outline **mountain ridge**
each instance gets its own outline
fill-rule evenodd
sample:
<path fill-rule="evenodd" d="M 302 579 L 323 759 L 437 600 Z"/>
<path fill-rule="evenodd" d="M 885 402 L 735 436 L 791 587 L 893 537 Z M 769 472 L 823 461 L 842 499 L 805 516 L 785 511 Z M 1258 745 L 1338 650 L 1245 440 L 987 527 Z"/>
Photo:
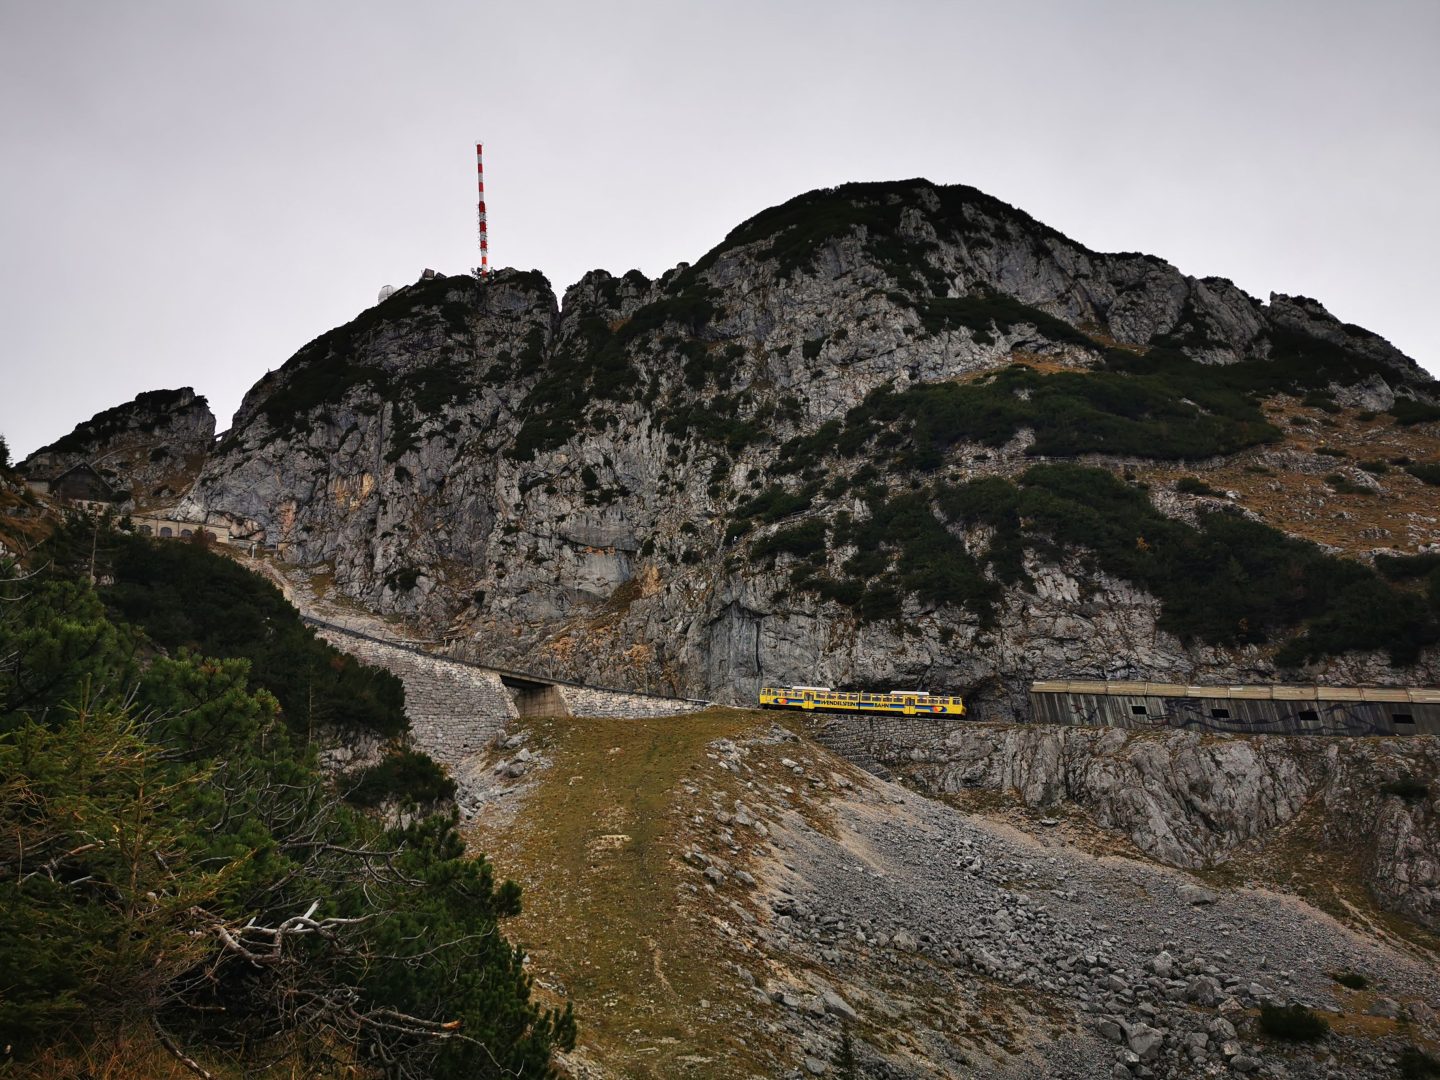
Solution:
<path fill-rule="evenodd" d="M 502 269 L 489 279 L 424 279 L 311 342 L 256 384 L 177 513 L 266 540 L 295 562 L 332 564 L 339 589 L 503 664 L 536 656 L 566 675 L 742 701 L 765 679 L 857 685 L 903 677 L 963 689 L 999 687 L 988 707 L 1008 712 L 1028 678 L 1063 674 L 1225 680 L 1273 678 L 1277 654 L 1307 677 L 1350 681 L 1436 678 L 1434 615 L 1416 598 L 1316 554 L 1306 600 L 1246 613 L 1242 582 L 1231 615 L 1251 631 L 1179 621 L 1171 581 L 1214 571 L 1224 513 L 1260 526 L 1268 511 L 1247 491 L 1233 499 L 1177 490 L 1175 470 L 1269 470 L 1287 489 L 1277 501 L 1334 500 L 1369 483 L 1377 506 L 1416 504 L 1393 551 L 1406 556 L 1440 537 L 1424 525 L 1430 490 L 1398 465 L 1384 478 L 1319 454 L 1328 422 L 1432 456 L 1425 425 L 1440 414 L 1428 375 L 1376 334 L 1338 322 L 1317 301 L 1274 294 L 1267 305 L 1220 278 L 1189 279 L 1156 256 L 1096 253 L 975 189 L 911 180 L 813 191 L 749 218 L 702 257 L 653 279 L 592 270 L 557 298 L 541 274 Z M 1189 555 L 1167 569 L 1123 553 L 1123 537 L 1091 530 L 1087 548 L 1064 533 L 1095 499 Z M 1355 609 L 1379 602 L 1403 612 L 1396 633 L 1326 638 L 1327 578 L 1348 581 Z M 1047 536 L 1005 522 L 1046 489 L 1030 467 L 1064 465 L 1060 512 Z M 1242 575 L 1271 575 L 1291 554 L 1263 528 L 1246 542 L 1262 554 Z M 1147 644 L 1116 655 L 1100 638 L 1114 630 L 1106 608 L 1136 622 Z"/>

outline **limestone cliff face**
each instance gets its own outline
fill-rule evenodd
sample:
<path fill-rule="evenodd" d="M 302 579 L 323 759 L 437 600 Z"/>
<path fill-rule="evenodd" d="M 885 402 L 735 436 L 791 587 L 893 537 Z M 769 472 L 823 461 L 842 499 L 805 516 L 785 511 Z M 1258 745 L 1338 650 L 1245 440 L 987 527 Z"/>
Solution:
<path fill-rule="evenodd" d="M 107 410 L 76 427 L 71 433 L 30 455 L 18 468 L 22 474 L 47 480 L 82 462 L 91 464 L 118 489 L 127 490 L 139 505 L 174 499 L 193 481 L 213 445 L 216 422 L 205 398 L 186 388 L 140 393 L 133 401 Z"/>
<path fill-rule="evenodd" d="M 179 513 L 194 520 L 223 519 L 277 546 L 293 562 L 332 562 L 342 586 L 385 610 L 424 610 L 437 616 L 468 597 L 501 515 L 514 505 L 497 466 L 515 428 L 515 411 L 555 329 L 555 299 L 538 275 L 500 274 L 482 290 L 472 278 L 441 279 L 417 284 L 306 346 L 284 368 L 266 375 L 246 396 L 233 425 Z M 446 596 L 425 602 L 439 585 Z"/>
<path fill-rule="evenodd" d="M 1251 372 L 1267 362 L 1334 401 L 1379 410 L 1432 391 L 1421 369 L 1372 333 L 1338 323 L 1316 301 L 1278 296 L 1263 304 L 1222 279 L 1191 280 L 1154 256 L 1097 254 L 982 193 L 917 181 L 813 193 L 756 216 L 695 265 L 679 267 L 655 281 L 594 271 L 569 289 L 560 305 L 541 276 L 502 270 L 485 283 L 462 277 L 420 282 L 312 343 L 254 387 L 179 513 L 239 524 L 300 563 L 332 562 L 338 587 L 374 609 L 407 614 L 489 661 L 606 683 L 745 701 L 763 681 L 925 685 L 972 690 L 981 713 L 1005 714 L 1028 679 L 1055 675 L 1233 679 L 1273 672 L 1265 647 L 1187 643 L 1159 627 L 1159 602 L 1136 584 L 1097 572 L 1086 558 L 1030 550 L 1023 579 L 996 577 L 985 607 L 936 600 L 898 560 L 864 599 L 807 585 L 804 578 L 840 579 L 864 546 L 839 525 L 872 517 L 877 499 L 1017 474 L 1036 461 L 1037 431 L 1020 420 L 996 437 L 954 439 L 919 469 L 901 464 L 885 443 L 898 421 L 876 420 L 863 448 L 838 452 L 853 408 L 910 390 L 973 382 L 1019 359 L 1033 372 L 1090 372 L 1136 360 Z M 1430 665 L 1397 677 L 1377 651 L 1329 661 L 1334 678 L 1431 678 Z M 985 552 L 991 533 L 939 515 L 935 520 L 962 552 Z M 823 552 L 802 551 L 795 527 L 831 529 Z M 1209 411 L 1179 393 L 1173 406 L 1209 423 Z M 1137 455 L 1089 459 L 1115 470 Z"/>

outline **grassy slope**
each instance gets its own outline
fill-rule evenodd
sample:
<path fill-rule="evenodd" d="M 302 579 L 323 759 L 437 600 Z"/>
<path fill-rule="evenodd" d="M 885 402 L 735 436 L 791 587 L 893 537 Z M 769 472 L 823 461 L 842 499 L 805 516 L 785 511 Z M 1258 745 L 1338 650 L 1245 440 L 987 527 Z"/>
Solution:
<path fill-rule="evenodd" d="M 542 771 L 514 825 L 503 829 L 480 824 L 470 840 L 524 887 L 524 912 L 508 929 L 531 953 L 538 987 L 564 993 L 574 999 L 581 1029 L 579 1056 L 602 1060 L 619 1075 L 638 1078 L 747 1076 L 767 1073 L 758 1045 L 732 1021 L 716 935 L 697 931 L 709 919 L 715 898 L 702 890 L 677 901 L 676 868 L 682 852 L 680 788 L 714 739 L 741 737 L 762 723 L 762 714 L 717 710 L 677 720 L 526 720 L 532 751 L 553 759 L 553 766 Z"/>
<path fill-rule="evenodd" d="M 1186 475 L 1197 475 L 1216 490 L 1236 492 L 1240 505 L 1259 514 L 1263 520 L 1293 536 L 1330 546 L 1352 557 L 1375 548 L 1391 548 L 1407 554 L 1436 539 L 1435 522 L 1440 520 L 1440 487 L 1426 485 L 1397 466 L 1376 477 L 1381 489 L 1374 495 L 1338 494 L 1325 485 L 1323 475 L 1334 472 L 1348 473 L 1361 463 L 1406 457 L 1422 463 L 1440 460 L 1440 446 L 1435 425 L 1399 426 L 1383 415 L 1369 420 L 1361 410 L 1347 408 L 1334 415 L 1303 406 L 1292 398 L 1278 397 L 1265 403 L 1266 416 L 1286 433 L 1283 442 L 1274 447 L 1243 452 L 1206 467 L 1142 462 L 1133 467 L 1138 479 L 1162 486 Z M 1321 446 L 1346 450 L 1344 457 L 1331 457 L 1314 453 Z M 1308 426 L 1295 426 L 1290 420 L 1298 417 L 1310 421 Z M 1267 473 L 1252 470 L 1266 462 Z M 1304 455 L 1290 460 L 1283 451 Z M 1304 463 L 1305 471 L 1286 466 Z"/>
<path fill-rule="evenodd" d="M 1282 432 L 1282 439 L 1274 445 L 1250 449 L 1209 462 L 1165 462 L 1124 458 L 1137 480 L 1162 488 L 1185 476 L 1198 476 L 1216 490 L 1236 492 L 1239 505 L 1257 513 L 1267 523 L 1296 537 L 1329 546 L 1353 557 L 1372 549 L 1392 547 L 1399 553 L 1411 553 L 1440 536 L 1434 525 L 1440 521 L 1440 487 L 1427 485 L 1396 465 L 1377 477 L 1381 491 L 1372 495 L 1338 494 L 1323 481 L 1325 473 L 1353 471 L 1360 463 L 1407 457 L 1419 463 L 1440 462 L 1440 424 L 1399 425 L 1388 415 L 1373 416 L 1355 407 L 1332 412 L 1302 404 L 1296 396 L 1276 395 L 1261 405 L 1266 418 Z M 1088 370 L 1073 363 L 1019 351 L 1009 359 L 1043 373 L 1082 373 Z M 1318 447 L 1342 448 L 1346 455 L 1335 457 L 1315 453 Z M 956 382 L 972 382 L 990 373 L 986 371 L 958 378 Z M 1113 462 L 1107 466 L 1118 473 L 1121 467 Z"/>
<path fill-rule="evenodd" d="M 85 1045 L 52 1048 L 12 1072 L 0 1066 L 0 1072 L 7 1076 L 22 1076 L 29 1080 L 74 1080 L 79 1077 L 95 1080 L 195 1080 L 196 1074 L 164 1049 L 152 1031 L 141 1029 L 123 1032 Z M 239 1068 L 207 1056 L 200 1064 L 218 1080 L 240 1080 L 246 1074 Z"/>
<path fill-rule="evenodd" d="M 858 968 L 841 961 L 821 963 L 818 949 L 757 947 L 745 922 L 770 919 L 762 892 L 740 888 L 731 877 L 714 891 L 682 854 L 695 847 L 770 884 L 786 877 L 785 858 L 737 824 L 734 845 L 717 842 L 712 809 L 741 800 L 772 827 L 775 846 L 788 853 L 815 843 L 849 849 L 857 863 L 869 860 L 864 841 L 840 824 L 832 800 L 841 799 L 852 813 L 894 815 L 889 799 L 861 792 L 863 774 L 806 741 L 770 742 L 774 713 L 718 709 L 692 716 L 654 720 L 530 719 L 519 721 L 532 752 L 553 762 L 522 780 L 522 789 L 479 820 L 468 840 L 525 887 L 524 912 L 508 929 L 529 952 L 537 988 L 573 1000 L 580 1027 L 579 1048 L 568 1060 L 574 1076 L 589 1079 L 697 1077 L 733 1080 L 779 1075 L 809 1053 L 783 1025 L 785 1010 L 742 986 L 733 965 L 740 965 L 768 988 L 783 987 L 805 1001 L 817 985 L 835 986 L 861 1013 L 851 1026 L 856 1038 L 927 1076 L 937 1069 L 925 1032 L 944 1031 L 954 1053 L 985 1062 L 1022 1056 L 1036 1023 L 1052 1034 L 1069 1020 L 1048 1001 L 968 972 L 960 984 L 948 967 L 897 972 L 884 962 Z M 748 747 L 742 776 L 725 770 L 710 744 L 726 737 Z M 802 761 L 811 779 L 802 784 L 782 762 L 787 753 Z M 793 731 L 801 717 L 786 716 Z"/>

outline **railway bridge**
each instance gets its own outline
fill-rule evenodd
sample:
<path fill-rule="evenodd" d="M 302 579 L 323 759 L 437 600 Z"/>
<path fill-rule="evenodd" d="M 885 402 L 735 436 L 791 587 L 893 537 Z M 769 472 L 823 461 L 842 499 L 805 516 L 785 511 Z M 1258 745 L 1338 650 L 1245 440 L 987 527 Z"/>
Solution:
<path fill-rule="evenodd" d="M 698 711 L 712 704 L 707 701 L 595 686 L 434 654 L 424 643 L 386 638 L 374 633 L 305 614 L 301 617 L 334 647 L 398 676 L 406 689 L 406 709 L 416 746 L 450 767 L 486 747 L 514 718 L 526 716 L 581 716 L 623 718 L 661 717 Z"/>

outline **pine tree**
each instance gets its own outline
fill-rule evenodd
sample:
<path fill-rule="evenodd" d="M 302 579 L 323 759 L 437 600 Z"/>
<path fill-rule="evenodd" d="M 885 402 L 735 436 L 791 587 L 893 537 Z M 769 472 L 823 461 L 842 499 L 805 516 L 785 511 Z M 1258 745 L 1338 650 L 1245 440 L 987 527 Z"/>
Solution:
<path fill-rule="evenodd" d="M 19 1048 L 83 1021 L 89 1026 L 119 1023 L 136 1010 L 156 1010 L 171 996 L 170 983 L 205 958 L 203 906 L 211 903 L 225 871 L 201 866 L 196 836 L 171 816 L 197 778 L 192 772 L 171 776 L 160 748 L 146 741 L 125 712 L 106 705 L 94 710 L 81 704 L 58 725 L 24 724 L 0 740 L 0 853 L 0 938 L 7 942 L 0 965 L 0 980 L 8 989 L 0 1001 L 0 1027 Z"/>
<path fill-rule="evenodd" d="M 221 569 L 236 617 L 225 628 L 228 659 L 211 659 L 180 649 L 167 657 L 140 630 L 112 621 L 91 584 L 0 567 L 0 826 L 0 987 L 0 1027 L 17 1058 L 80 1046 L 148 1027 L 166 1050 L 186 1063 L 204 1061 L 223 1045 L 304 1072 L 346 1070 L 443 1078 L 553 1075 L 551 1050 L 573 1047 L 576 1026 L 570 1009 L 545 1010 L 532 1001 L 522 953 L 499 929 L 520 908 L 520 890 L 464 850 L 453 809 L 394 831 L 343 804 L 271 692 L 257 685 L 250 656 L 266 657 L 267 638 L 295 633 L 275 619 L 243 617 L 264 604 Z M 213 636 L 230 608 L 158 591 L 144 612 L 147 622 L 193 642 Z M 355 665 L 350 682 L 329 688 L 343 704 L 345 685 L 373 689 L 373 678 Z M 389 723 L 383 695 L 356 712 Z M 183 545 L 189 559 L 223 560 Z"/>

